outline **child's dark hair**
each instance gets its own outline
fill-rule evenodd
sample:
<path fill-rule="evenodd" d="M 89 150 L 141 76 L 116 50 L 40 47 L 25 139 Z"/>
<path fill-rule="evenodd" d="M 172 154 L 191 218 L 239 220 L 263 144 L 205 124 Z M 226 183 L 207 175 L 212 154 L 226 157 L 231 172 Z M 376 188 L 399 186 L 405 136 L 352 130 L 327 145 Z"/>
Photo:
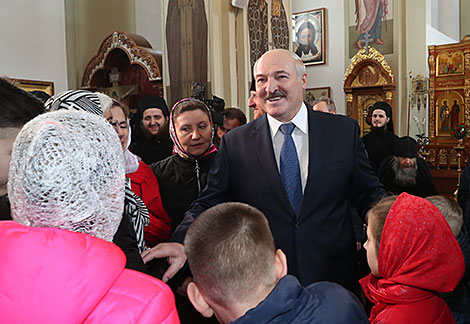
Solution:
<path fill-rule="evenodd" d="M 44 112 L 44 105 L 34 96 L 28 92 L 17 87 L 4 78 L 0 78 L 0 128 L 19 128 L 38 115 Z"/>

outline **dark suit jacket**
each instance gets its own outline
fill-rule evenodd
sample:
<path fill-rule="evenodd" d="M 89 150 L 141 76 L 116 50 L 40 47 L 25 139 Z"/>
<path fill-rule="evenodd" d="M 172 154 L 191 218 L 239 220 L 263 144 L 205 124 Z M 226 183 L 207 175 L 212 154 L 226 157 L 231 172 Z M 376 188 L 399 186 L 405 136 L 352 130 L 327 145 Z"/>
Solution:
<path fill-rule="evenodd" d="M 193 203 L 171 240 L 183 242 L 185 233 L 195 217 L 205 210 L 221 202 L 234 201 L 246 203 L 259 209 L 267 216 L 275 241 L 276 247 L 282 249 L 287 256 L 289 273 L 298 277 L 303 285 L 322 280 L 334 281 L 346 286 L 355 280 L 355 243 L 351 219 L 351 204 L 364 213 L 372 203 L 381 198 L 384 191 L 369 163 L 363 144 L 359 137 L 359 127 L 356 121 L 347 117 L 315 112 L 309 109 L 309 156 L 308 177 L 300 210 L 297 216 L 293 210 L 283 187 L 275 159 L 268 121 L 266 115 L 241 127 L 236 128 L 222 137 L 220 149 L 208 177 L 208 184 L 197 200 Z"/>

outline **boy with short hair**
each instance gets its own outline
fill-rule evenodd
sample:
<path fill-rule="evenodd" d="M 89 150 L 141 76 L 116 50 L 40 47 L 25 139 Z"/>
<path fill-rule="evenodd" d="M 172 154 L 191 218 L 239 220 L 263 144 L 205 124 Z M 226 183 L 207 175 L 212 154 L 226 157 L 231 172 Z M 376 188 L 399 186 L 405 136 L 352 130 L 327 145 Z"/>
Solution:
<path fill-rule="evenodd" d="M 0 77 L 0 220 L 11 220 L 10 211 L 10 207 L 7 195 L 7 184 L 11 151 L 13 143 L 18 133 L 27 122 L 43 112 L 44 108 L 43 104 L 35 97 L 31 94 L 15 86 L 5 79 Z"/>
<path fill-rule="evenodd" d="M 276 250 L 273 238 L 266 218 L 261 212 L 250 206 L 240 203 L 223 203 L 209 209 L 200 215 L 191 226 L 185 238 L 185 250 L 194 280 L 188 285 L 187 294 L 193 305 L 203 315 L 210 318 L 214 313 L 220 323 L 284 323 L 368 323 L 367 316 L 356 298 L 349 292 L 337 284 L 326 282 L 319 282 L 304 288 L 294 276 L 288 275 L 286 257 L 280 249 Z"/>
<path fill-rule="evenodd" d="M 459 205 L 453 200 L 443 196 L 432 196 L 425 198 L 435 205 L 446 219 L 452 232 L 456 238 L 459 244 L 463 254 L 465 263 L 465 273 L 463 278 L 457 287 L 451 292 L 443 295 L 444 299 L 451 310 L 457 324 L 470 322 L 470 238 L 463 223 L 463 212 Z"/>

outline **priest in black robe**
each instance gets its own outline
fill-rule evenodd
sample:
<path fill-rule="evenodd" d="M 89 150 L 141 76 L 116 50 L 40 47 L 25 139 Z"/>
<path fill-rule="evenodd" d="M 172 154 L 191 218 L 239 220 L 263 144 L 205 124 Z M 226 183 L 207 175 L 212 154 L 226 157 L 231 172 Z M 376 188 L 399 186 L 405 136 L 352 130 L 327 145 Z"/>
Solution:
<path fill-rule="evenodd" d="M 387 102 L 377 102 L 373 105 L 372 112 L 372 121 L 371 132 L 362 138 L 364 144 L 368 155 L 371 166 L 377 172 L 382 161 L 393 154 L 395 140 L 398 138 L 394 133 L 392 115 L 392 108 Z"/>
<path fill-rule="evenodd" d="M 379 180 L 385 187 L 387 191 L 397 195 L 404 192 L 424 198 L 429 196 L 438 195 L 435 185 L 428 166 L 425 160 L 417 156 L 418 146 L 415 140 L 408 136 L 396 139 L 394 149 L 394 155 L 387 158 L 382 162 L 379 168 L 378 173 Z"/>

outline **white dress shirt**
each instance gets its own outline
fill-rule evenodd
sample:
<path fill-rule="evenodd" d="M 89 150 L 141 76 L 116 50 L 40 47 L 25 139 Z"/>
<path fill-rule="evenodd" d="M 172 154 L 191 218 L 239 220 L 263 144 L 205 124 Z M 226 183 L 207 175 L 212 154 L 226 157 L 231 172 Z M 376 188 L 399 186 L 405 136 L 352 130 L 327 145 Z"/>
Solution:
<path fill-rule="evenodd" d="M 299 161 L 301 176 L 302 192 L 304 192 L 308 175 L 309 151 L 308 121 L 308 115 L 307 108 L 302 101 L 302 106 L 298 112 L 291 121 L 295 126 L 292 136 L 296 149 Z M 284 140 L 284 136 L 278 128 L 284 123 L 267 114 L 267 117 L 270 128 L 274 152 L 278 170 L 280 169 L 280 154 L 282 145 Z"/>

